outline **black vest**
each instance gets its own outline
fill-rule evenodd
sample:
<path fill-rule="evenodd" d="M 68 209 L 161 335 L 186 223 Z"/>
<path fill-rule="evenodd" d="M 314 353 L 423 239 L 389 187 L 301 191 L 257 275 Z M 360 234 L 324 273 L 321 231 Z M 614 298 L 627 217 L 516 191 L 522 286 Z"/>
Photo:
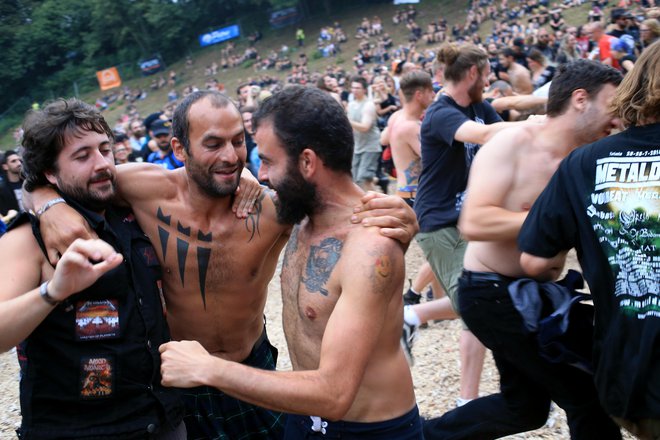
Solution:
<path fill-rule="evenodd" d="M 170 340 L 165 314 L 161 285 L 161 270 L 153 247 L 128 209 L 110 208 L 104 217 L 84 209 L 72 201 L 66 200 L 84 217 L 99 236 L 124 256 L 124 263 L 105 274 L 89 288 L 72 296 L 53 310 L 20 347 L 25 358 L 20 385 L 21 405 L 23 419 L 19 434 L 21 439 L 148 438 L 165 426 L 170 428 L 180 424 L 183 413 L 179 391 L 161 386 L 159 345 Z M 37 219 L 30 216 L 35 236 L 43 250 Z"/>

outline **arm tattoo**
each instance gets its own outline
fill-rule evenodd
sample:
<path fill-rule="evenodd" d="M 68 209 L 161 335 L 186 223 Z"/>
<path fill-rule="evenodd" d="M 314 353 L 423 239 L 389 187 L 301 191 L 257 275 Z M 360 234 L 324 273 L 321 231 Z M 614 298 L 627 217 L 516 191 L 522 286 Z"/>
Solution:
<path fill-rule="evenodd" d="M 255 213 L 250 213 L 245 220 L 245 224 L 247 231 L 251 233 L 250 237 L 248 240 L 249 243 L 254 237 L 255 233 L 260 236 L 259 228 L 259 224 L 260 218 L 263 208 L 263 200 L 265 196 L 265 190 L 255 202 L 254 209 Z"/>
<path fill-rule="evenodd" d="M 198 230 L 197 235 L 198 246 L 196 247 L 199 279 L 199 286 L 204 308 L 206 310 L 205 285 L 207 272 L 211 254 L 212 232 L 208 233 Z M 177 263 L 182 285 L 185 286 L 185 275 L 186 263 L 191 237 L 193 236 L 191 227 L 186 227 L 177 220 L 177 232 L 179 235 L 176 240 L 177 252 Z M 170 232 L 164 227 L 158 224 L 158 231 L 163 257 L 163 263 L 165 262 L 168 243 Z M 171 215 L 166 216 L 159 206 L 157 213 L 157 220 L 167 227 L 171 226 L 172 222 Z"/>
<path fill-rule="evenodd" d="M 375 273 L 381 278 L 388 278 L 391 273 L 391 261 L 389 255 L 382 255 L 377 258 L 375 264 Z"/>
<path fill-rule="evenodd" d="M 305 274 L 303 281 L 307 290 L 312 293 L 318 292 L 327 297 L 329 293 L 324 287 L 340 257 L 343 244 L 343 242 L 333 237 L 329 237 L 322 240 L 319 246 L 311 246 L 309 256 L 307 262 Z"/>

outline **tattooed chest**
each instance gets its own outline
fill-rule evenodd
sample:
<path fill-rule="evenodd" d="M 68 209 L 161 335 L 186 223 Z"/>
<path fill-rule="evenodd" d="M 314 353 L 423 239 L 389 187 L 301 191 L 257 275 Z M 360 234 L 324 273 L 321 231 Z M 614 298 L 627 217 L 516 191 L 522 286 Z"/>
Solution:
<path fill-rule="evenodd" d="M 293 235 L 286 252 L 282 272 L 282 279 L 283 299 L 285 308 L 291 311 L 296 309 L 302 318 L 314 321 L 324 316 L 328 316 L 338 297 L 339 292 L 332 288 L 332 274 L 341 256 L 343 242 L 335 237 L 328 237 L 315 244 L 309 244 L 303 245 L 298 243 L 297 236 Z"/>
<path fill-rule="evenodd" d="M 260 265 L 259 255 L 264 253 L 254 249 L 255 242 L 250 243 L 233 237 L 225 231 L 208 231 L 166 215 L 158 208 L 156 223 L 149 233 L 152 243 L 158 243 L 157 250 L 164 273 L 167 288 L 166 293 L 198 291 L 205 308 L 208 292 L 231 290 L 236 280 L 241 280 L 244 286 L 249 286 L 252 280 L 257 278 Z"/>

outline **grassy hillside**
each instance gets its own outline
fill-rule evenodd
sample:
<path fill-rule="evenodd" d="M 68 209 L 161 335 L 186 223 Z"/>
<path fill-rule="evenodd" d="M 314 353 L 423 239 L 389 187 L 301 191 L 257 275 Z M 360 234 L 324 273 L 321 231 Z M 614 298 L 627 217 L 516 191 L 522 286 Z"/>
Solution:
<path fill-rule="evenodd" d="M 395 11 L 401 7 L 391 4 L 380 4 L 367 7 L 357 7 L 330 16 L 318 15 L 301 23 L 306 35 L 306 45 L 300 49 L 296 46 L 295 35 L 296 26 L 290 26 L 280 30 L 262 29 L 264 37 L 256 46 L 262 56 L 266 56 L 271 49 L 278 50 L 284 44 L 290 47 L 290 58 L 295 59 L 301 51 L 308 55 L 310 72 L 323 70 L 329 64 L 337 63 L 349 72 L 353 68 L 352 57 L 358 49 L 359 40 L 354 38 L 355 30 L 363 17 L 372 18 L 375 14 L 382 19 L 385 31 L 391 35 L 395 45 L 407 42 L 408 32 L 403 24 L 393 25 L 391 19 Z M 185 54 L 176 62 L 168 66 L 167 71 L 176 70 L 178 77 L 177 89 L 180 97 L 185 86 L 195 85 L 202 90 L 209 78 L 204 75 L 205 67 L 215 61 L 219 63 L 222 44 L 196 50 L 190 54 L 193 60 L 193 67 L 186 69 L 185 64 Z M 435 0 L 423 0 L 416 7 L 418 11 L 417 22 L 424 30 L 427 24 L 442 15 L 450 25 L 465 19 L 467 1 Z M 316 42 L 320 28 L 325 25 L 330 25 L 335 21 L 340 22 L 349 39 L 342 47 L 342 52 L 335 58 L 326 58 L 314 59 L 313 54 L 316 49 Z M 171 89 L 167 86 L 152 92 L 149 86 L 154 77 L 144 77 L 123 82 L 132 89 L 141 88 L 149 92 L 147 98 L 135 104 L 142 117 L 161 109 L 167 101 L 167 92 Z M 225 85 L 228 95 L 234 98 L 236 86 L 243 82 L 262 73 L 284 79 L 287 72 L 278 72 L 273 69 L 255 73 L 252 67 L 247 68 L 239 66 L 220 73 L 214 77 Z M 581 7 L 564 11 L 564 17 L 568 24 L 580 24 L 586 22 L 588 3 Z M 114 103 L 103 113 L 112 127 L 116 121 L 126 110 L 124 103 Z M 0 133 L 0 147 L 4 150 L 15 146 L 11 129 L 4 133 Z M 93 103 L 104 94 L 100 91 L 80 96 L 85 102 Z M 247 46 L 246 37 L 235 40 L 237 53 L 241 53 Z M 481 25 L 480 33 L 484 38 L 491 29 L 490 20 Z M 426 49 L 426 45 L 420 41 L 417 49 Z"/>

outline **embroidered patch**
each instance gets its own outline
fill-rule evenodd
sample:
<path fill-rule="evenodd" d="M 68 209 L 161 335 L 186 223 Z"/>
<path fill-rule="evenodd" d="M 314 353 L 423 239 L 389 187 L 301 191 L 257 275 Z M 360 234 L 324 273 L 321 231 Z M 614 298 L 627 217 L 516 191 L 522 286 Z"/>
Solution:
<path fill-rule="evenodd" d="M 79 341 L 116 338 L 120 336 L 120 332 L 118 302 L 115 298 L 111 300 L 91 301 L 78 301 L 76 305 L 76 336 Z"/>
<path fill-rule="evenodd" d="M 155 250 L 152 246 L 146 246 L 142 248 L 139 248 L 140 255 L 141 255 L 146 265 L 150 267 L 159 265 L 159 263 Z"/>
<path fill-rule="evenodd" d="M 96 357 L 94 358 L 85 358 L 81 359 L 80 389 L 80 397 L 83 399 L 92 399 L 108 397 L 113 394 L 114 382 L 114 366 L 112 360 L 106 357 Z"/>

